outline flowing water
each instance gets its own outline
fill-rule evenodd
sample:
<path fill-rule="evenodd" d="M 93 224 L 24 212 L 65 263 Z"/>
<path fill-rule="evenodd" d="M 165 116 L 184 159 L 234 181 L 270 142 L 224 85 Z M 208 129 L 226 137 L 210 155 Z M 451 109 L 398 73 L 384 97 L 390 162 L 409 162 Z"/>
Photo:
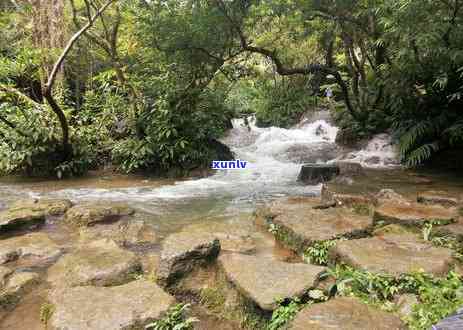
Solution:
<path fill-rule="evenodd" d="M 294 255 L 274 242 L 273 237 L 264 231 L 255 227 L 252 220 L 252 214 L 257 204 L 276 198 L 289 195 L 318 195 L 322 186 L 303 186 L 296 181 L 302 163 L 309 162 L 325 163 L 342 159 L 357 162 L 372 169 L 367 171 L 367 175 L 357 180 L 351 185 L 340 184 L 337 189 L 350 193 L 365 192 L 375 192 L 383 188 L 391 188 L 413 197 L 419 191 L 434 189 L 451 191 L 460 194 L 463 190 L 463 180 L 452 175 L 443 174 L 415 173 L 398 168 L 396 153 L 388 135 L 375 136 L 362 150 L 345 151 L 334 144 L 338 129 L 330 123 L 328 113 L 321 113 L 309 120 L 305 120 L 292 129 L 256 127 L 252 118 L 233 120 L 234 127 L 223 140 L 232 150 L 237 158 L 248 162 L 247 169 L 219 171 L 210 177 L 184 180 L 158 179 L 140 176 L 128 176 L 109 173 L 93 173 L 84 178 L 69 180 L 55 180 L 41 181 L 12 177 L 0 179 L 0 210 L 15 200 L 33 197 L 45 197 L 68 198 L 77 203 L 85 202 L 124 201 L 137 210 L 136 217 L 151 223 L 155 228 L 160 241 L 171 233 L 190 225 L 204 225 L 231 233 L 246 231 L 250 234 L 256 245 L 256 254 L 288 261 L 297 261 Z M 13 312 L 5 316 L 0 315 L 0 329 L 10 329 L 12 325 L 25 324 L 27 329 L 41 329 L 37 308 L 44 301 L 45 290 L 36 290 L 27 296 Z M 54 241 L 65 244 L 72 236 L 50 223 L 44 229 Z"/>

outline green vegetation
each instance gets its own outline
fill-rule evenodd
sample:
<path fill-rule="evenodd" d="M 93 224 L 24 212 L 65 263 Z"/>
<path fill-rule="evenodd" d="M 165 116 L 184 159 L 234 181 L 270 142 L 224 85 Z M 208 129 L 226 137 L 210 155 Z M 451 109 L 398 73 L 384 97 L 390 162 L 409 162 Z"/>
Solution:
<path fill-rule="evenodd" d="M 394 310 L 394 305 L 391 300 L 398 294 L 410 293 L 416 295 L 420 303 L 413 306 L 413 311 L 411 315 L 405 319 L 411 329 L 428 329 L 434 324 L 455 312 L 463 303 L 463 298 L 462 281 L 458 275 L 451 271 L 445 278 L 435 278 L 430 275 L 419 272 L 403 275 L 397 278 L 387 275 L 374 274 L 366 271 L 357 270 L 346 266 L 338 266 L 329 270 L 326 276 L 331 276 L 335 279 L 335 283 L 330 289 L 331 294 L 352 295 L 361 298 L 365 303 L 377 305 L 377 307 L 389 310 Z"/>
<path fill-rule="evenodd" d="M 279 307 L 273 311 L 271 319 L 267 326 L 267 330 L 276 330 L 281 328 L 284 326 L 296 316 L 297 312 L 303 308 L 303 306 L 300 301 L 300 300 L 296 298 L 288 303 L 279 302 Z"/>
<path fill-rule="evenodd" d="M 258 125 L 287 127 L 296 123 L 305 112 L 321 107 L 330 109 L 341 127 L 341 135 L 354 140 L 387 130 L 392 131 L 399 143 L 404 163 L 414 167 L 438 153 L 463 147 L 463 117 L 461 113 L 463 85 L 462 5 L 456 0 L 419 3 L 405 0 L 385 1 L 220 1 L 189 0 L 185 2 L 167 1 L 70 0 L 57 3 L 31 3 L 6 0 L 0 6 L 0 174 L 21 173 L 36 175 L 74 176 L 110 163 L 125 172 L 145 170 L 159 174 L 184 174 L 196 168 L 207 166 L 212 158 L 232 158 L 231 152 L 217 141 L 230 126 L 230 118 L 255 114 Z M 330 101 L 324 99 L 325 91 L 329 88 L 334 92 Z"/>
<path fill-rule="evenodd" d="M 54 306 L 52 304 L 48 303 L 45 303 L 41 305 L 40 310 L 40 320 L 47 329 L 47 327 L 48 323 L 52 315 L 54 310 Z"/>
<path fill-rule="evenodd" d="M 328 253 L 330 248 L 336 245 L 336 240 L 326 240 L 328 241 L 315 242 L 312 246 L 308 247 L 303 255 L 304 259 L 311 263 L 319 265 L 327 265 L 328 261 Z"/>
<path fill-rule="evenodd" d="M 188 313 L 190 305 L 188 304 L 178 304 L 171 308 L 165 317 L 146 326 L 146 329 L 157 330 L 189 330 L 193 329 L 193 324 L 199 320 L 191 317 L 187 318 L 186 315 Z"/>

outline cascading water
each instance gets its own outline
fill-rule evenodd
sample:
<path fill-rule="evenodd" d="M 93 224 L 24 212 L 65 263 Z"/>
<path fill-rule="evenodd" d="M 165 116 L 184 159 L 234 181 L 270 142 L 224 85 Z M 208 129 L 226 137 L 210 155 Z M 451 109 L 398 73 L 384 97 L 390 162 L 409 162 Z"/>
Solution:
<path fill-rule="evenodd" d="M 87 187 L 56 190 L 43 193 L 27 193 L 34 198 L 44 196 L 66 198 L 76 201 L 110 200 L 127 201 L 141 205 L 148 211 L 153 211 L 151 206 L 182 203 L 188 200 L 206 199 L 226 201 L 226 205 L 251 205 L 256 201 L 284 195 L 318 194 L 320 186 L 304 186 L 297 183 L 296 179 L 302 163 L 314 162 L 323 163 L 343 159 L 359 162 L 365 165 L 369 165 L 368 161 L 375 160 L 374 166 L 386 166 L 385 159 L 394 159 L 395 155 L 386 136 L 380 136 L 372 140 L 366 149 L 346 155 L 334 143 L 338 130 L 325 119 L 303 122 L 294 128 L 286 129 L 273 127 L 265 128 L 256 127 L 253 118 L 247 120 L 239 119 L 233 120 L 233 128 L 222 141 L 230 147 L 237 158 L 248 162 L 247 169 L 219 171 L 214 175 L 207 178 L 183 181 L 165 185 L 106 189 Z M 318 116 L 318 118 L 325 118 L 328 116 Z"/>

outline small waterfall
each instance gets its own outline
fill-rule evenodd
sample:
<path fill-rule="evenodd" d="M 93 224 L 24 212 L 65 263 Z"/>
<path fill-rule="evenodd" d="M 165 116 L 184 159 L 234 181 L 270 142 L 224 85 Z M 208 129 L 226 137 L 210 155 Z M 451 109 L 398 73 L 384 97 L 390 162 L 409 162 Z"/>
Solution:
<path fill-rule="evenodd" d="M 95 188 L 65 189 L 47 194 L 57 197 L 65 197 L 75 200 L 91 200 L 98 199 L 134 201 L 143 203 L 164 200 L 183 200 L 199 198 L 227 199 L 234 203 L 251 202 L 283 195 L 308 194 L 318 194 L 320 186 L 305 186 L 298 184 L 296 180 L 302 163 L 314 162 L 319 163 L 327 163 L 342 159 L 361 163 L 362 165 L 377 167 L 395 165 L 395 152 L 388 135 L 380 135 L 371 140 L 365 149 L 342 155 L 342 149 L 335 144 L 335 139 L 339 129 L 318 115 L 314 121 L 305 120 L 294 128 L 288 129 L 274 127 L 264 128 L 257 127 L 253 118 L 233 120 L 233 127 L 221 141 L 226 144 L 232 149 L 237 159 L 248 161 L 248 168 L 239 170 L 218 171 L 214 175 L 206 178 L 182 181 L 178 181 L 174 184 L 157 187 L 140 187 L 101 189 Z"/>

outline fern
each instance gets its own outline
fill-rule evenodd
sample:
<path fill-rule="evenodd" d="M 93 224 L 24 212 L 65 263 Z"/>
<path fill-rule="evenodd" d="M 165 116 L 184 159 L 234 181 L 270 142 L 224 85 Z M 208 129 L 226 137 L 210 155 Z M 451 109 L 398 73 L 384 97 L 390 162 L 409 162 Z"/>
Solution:
<path fill-rule="evenodd" d="M 425 144 L 413 150 L 407 157 L 406 164 L 411 167 L 416 166 L 431 158 L 432 154 L 436 152 L 440 149 L 439 144 L 437 141 L 436 142 Z"/>

